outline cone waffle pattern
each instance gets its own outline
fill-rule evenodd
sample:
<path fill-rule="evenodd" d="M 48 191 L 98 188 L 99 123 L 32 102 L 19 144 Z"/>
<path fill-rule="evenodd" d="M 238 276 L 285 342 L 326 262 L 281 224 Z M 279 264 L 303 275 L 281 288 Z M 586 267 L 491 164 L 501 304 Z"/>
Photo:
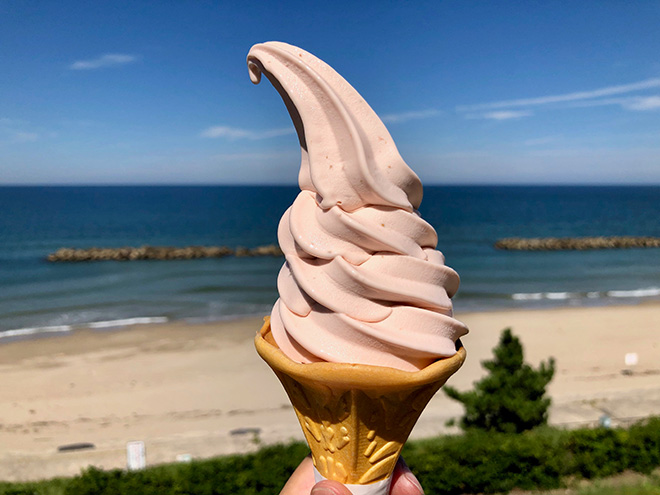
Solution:
<path fill-rule="evenodd" d="M 392 473 L 402 448 L 412 429 L 427 403 L 452 374 L 460 367 L 466 356 L 462 346 L 455 356 L 437 362 L 418 372 L 406 372 L 375 366 L 329 363 L 300 364 L 292 361 L 279 350 L 270 335 L 269 319 L 264 325 L 256 340 L 257 351 L 275 372 L 289 396 L 311 450 L 314 464 L 322 476 L 347 484 L 367 485 L 388 478 Z"/>

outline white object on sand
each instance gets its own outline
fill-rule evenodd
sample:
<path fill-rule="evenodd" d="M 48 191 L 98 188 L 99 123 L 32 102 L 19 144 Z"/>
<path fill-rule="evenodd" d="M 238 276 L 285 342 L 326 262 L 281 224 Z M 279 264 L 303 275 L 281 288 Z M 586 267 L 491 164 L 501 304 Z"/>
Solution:
<path fill-rule="evenodd" d="M 145 445 L 143 441 L 133 441 L 127 443 L 127 469 L 130 471 L 140 470 L 146 468 L 146 452 Z"/>

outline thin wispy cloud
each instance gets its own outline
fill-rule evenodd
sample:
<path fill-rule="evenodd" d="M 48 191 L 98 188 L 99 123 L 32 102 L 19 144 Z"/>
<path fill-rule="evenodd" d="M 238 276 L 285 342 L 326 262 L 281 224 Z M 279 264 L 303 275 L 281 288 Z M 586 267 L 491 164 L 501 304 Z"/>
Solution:
<path fill-rule="evenodd" d="M 35 132 L 19 131 L 16 130 L 0 129 L 0 145 L 11 145 L 34 142 L 40 139 L 40 134 Z"/>
<path fill-rule="evenodd" d="M 623 104 L 624 107 L 631 110 L 643 111 L 654 110 L 660 110 L 660 96 L 648 96 L 650 97 L 635 98 L 630 101 Z"/>
<path fill-rule="evenodd" d="M 121 66 L 137 62 L 140 58 L 139 56 L 128 54 L 105 54 L 93 59 L 81 60 L 76 61 L 69 65 L 69 69 L 74 70 L 90 70 Z"/>
<path fill-rule="evenodd" d="M 557 103 L 574 102 L 630 93 L 633 92 L 656 88 L 660 88 L 660 78 L 653 78 L 629 84 L 610 86 L 587 91 L 573 92 L 569 93 L 531 98 L 506 100 L 473 105 L 460 106 L 456 108 L 458 112 L 469 112 L 507 108 L 537 106 Z"/>
<path fill-rule="evenodd" d="M 639 111 L 660 110 L 660 96 L 656 95 L 651 96 L 637 97 L 607 98 L 588 101 L 575 102 L 565 105 L 568 107 L 590 107 L 616 105 L 628 110 Z"/>
<path fill-rule="evenodd" d="M 516 111 L 512 110 L 500 110 L 502 111 L 497 111 L 481 113 L 468 114 L 465 118 L 474 119 L 478 119 L 495 120 L 500 121 L 518 119 L 531 116 L 533 115 L 533 112 L 525 110 Z"/>
<path fill-rule="evenodd" d="M 25 129 L 30 127 L 28 122 L 20 120 L 4 117 L 0 118 L 0 144 L 11 144 L 33 142 L 38 140 L 41 136 L 39 133 Z"/>
<path fill-rule="evenodd" d="M 252 140 L 259 140 L 294 134 L 296 130 L 292 127 L 282 128 L 259 131 L 248 130 L 229 126 L 212 126 L 201 132 L 200 136 L 204 138 L 225 138 L 231 140 L 245 139 Z"/>
<path fill-rule="evenodd" d="M 428 110 L 413 111 L 398 113 L 390 114 L 386 114 L 381 116 L 381 120 L 386 123 L 399 123 L 408 121 L 413 120 L 424 119 L 437 116 L 443 113 L 436 109 L 426 109 Z"/>

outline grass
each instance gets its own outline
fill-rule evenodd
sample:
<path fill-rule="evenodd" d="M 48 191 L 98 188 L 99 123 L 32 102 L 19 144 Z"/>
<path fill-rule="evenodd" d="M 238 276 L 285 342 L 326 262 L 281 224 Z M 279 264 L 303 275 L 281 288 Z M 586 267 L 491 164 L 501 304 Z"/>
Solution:
<path fill-rule="evenodd" d="M 511 495 L 660 495 L 660 471 L 650 475 L 642 475 L 632 472 L 627 472 L 607 478 L 595 480 L 579 480 L 567 481 L 565 488 L 547 491 L 523 491 L 515 490 L 511 492 Z"/>

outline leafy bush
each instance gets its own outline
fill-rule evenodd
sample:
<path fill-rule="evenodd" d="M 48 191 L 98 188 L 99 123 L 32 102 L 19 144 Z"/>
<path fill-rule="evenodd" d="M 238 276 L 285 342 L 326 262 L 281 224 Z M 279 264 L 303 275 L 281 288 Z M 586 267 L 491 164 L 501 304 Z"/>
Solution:
<path fill-rule="evenodd" d="M 451 398 L 463 403 L 465 407 L 465 414 L 461 419 L 461 427 L 466 430 L 472 428 L 509 433 L 521 432 L 547 423 L 547 412 L 551 402 L 545 395 L 546 386 L 552 379 L 555 369 L 554 359 L 541 363 L 538 371 L 524 363 L 522 346 L 518 338 L 513 336 L 510 329 L 505 329 L 500 338 L 498 346 L 493 349 L 495 359 L 481 363 L 490 373 L 475 385 L 475 389 L 467 392 L 460 392 L 451 386 L 445 386 L 444 391 Z"/>
<path fill-rule="evenodd" d="M 627 440 L 627 457 L 629 468 L 644 474 L 649 474 L 660 465 L 660 417 L 655 417 L 632 425 L 627 431 L 628 435 Z"/>
<path fill-rule="evenodd" d="M 599 478 L 622 472 L 626 469 L 646 474 L 650 473 L 656 468 L 660 466 L 660 418 L 654 417 L 639 422 L 633 425 L 628 429 L 609 429 L 603 428 L 574 430 L 566 433 L 566 441 L 565 450 L 569 454 L 567 469 L 567 475 L 578 475 L 585 478 Z"/>
<path fill-rule="evenodd" d="M 620 466 L 629 464 L 627 457 L 628 451 L 626 443 L 627 432 L 623 430 L 617 430 L 601 428 L 590 430 L 575 430 L 569 435 L 566 448 L 571 455 L 572 466 L 571 470 L 585 478 L 591 478 L 608 476 L 621 471 Z"/>
<path fill-rule="evenodd" d="M 449 494 L 506 492 L 516 487 L 525 489 L 540 488 L 548 489 L 559 487 L 562 475 L 561 450 L 561 435 L 552 430 L 530 434 L 516 435 L 472 430 L 462 436 L 450 437 L 412 443 L 404 449 L 404 456 L 428 493 Z"/>
<path fill-rule="evenodd" d="M 0 482 L 0 495 L 63 495 L 65 486 L 67 486 L 70 480 L 65 478 L 59 478 L 51 480 L 25 483 L 10 483 Z"/>
<path fill-rule="evenodd" d="M 64 491 L 65 495 L 159 495 L 163 494 L 180 495 L 186 494 L 207 495 L 240 494 L 248 495 L 265 494 L 278 494 L 286 480 L 309 451 L 306 445 L 300 442 L 288 445 L 279 445 L 265 448 L 254 454 L 229 456 L 193 462 L 189 464 L 176 464 L 156 467 L 140 471 L 127 472 L 120 470 L 104 471 L 94 468 L 87 469 L 80 476 L 74 477 Z"/>

